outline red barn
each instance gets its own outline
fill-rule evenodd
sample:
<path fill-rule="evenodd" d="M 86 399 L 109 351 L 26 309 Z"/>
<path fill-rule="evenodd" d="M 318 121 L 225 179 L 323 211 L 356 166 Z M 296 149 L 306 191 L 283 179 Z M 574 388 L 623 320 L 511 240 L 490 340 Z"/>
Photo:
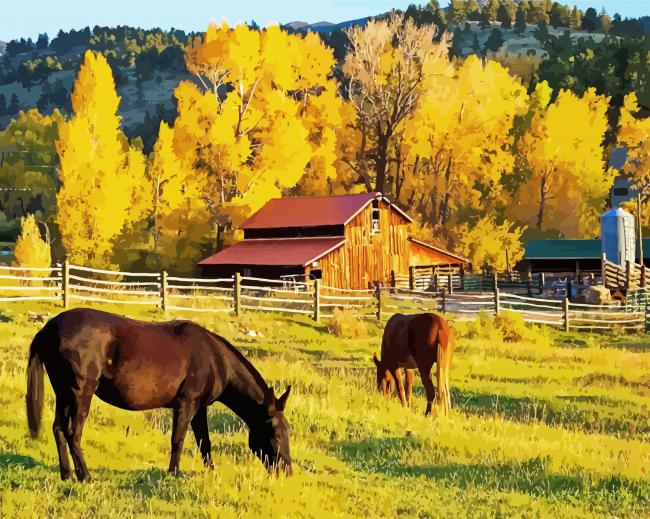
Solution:
<path fill-rule="evenodd" d="M 245 276 L 276 279 L 285 278 L 303 279 L 307 277 L 322 279 L 324 285 L 340 288 L 356 289 L 372 287 L 376 281 L 388 283 L 393 275 L 408 274 L 409 266 L 460 265 L 465 260 L 444 250 L 409 237 L 407 226 L 412 221 L 409 216 L 379 193 L 313 197 L 296 197 L 272 199 L 240 227 L 244 232 L 244 240 L 199 262 L 202 275 L 206 277 L 231 277 L 236 271 Z"/>

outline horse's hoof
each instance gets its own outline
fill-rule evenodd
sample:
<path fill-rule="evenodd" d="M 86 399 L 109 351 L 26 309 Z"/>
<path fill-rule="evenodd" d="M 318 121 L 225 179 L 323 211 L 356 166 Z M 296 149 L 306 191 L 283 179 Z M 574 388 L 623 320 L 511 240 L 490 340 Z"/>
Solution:
<path fill-rule="evenodd" d="M 63 472 L 63 470 L 60 474 L 61 480 L 65 481 L 71 478 L 71 472 L 69 471 Z"/>
<path fill-rule="evenodd" d="M 84 483 L 88 483 L 92 482 L 92 477 L 89 475 L 91 474 L 76 473 L 78 481 Z"/>

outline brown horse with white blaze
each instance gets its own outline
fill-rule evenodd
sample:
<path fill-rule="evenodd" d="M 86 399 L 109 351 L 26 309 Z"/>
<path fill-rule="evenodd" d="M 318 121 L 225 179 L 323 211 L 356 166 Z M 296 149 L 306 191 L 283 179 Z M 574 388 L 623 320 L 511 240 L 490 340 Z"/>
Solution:
<path fill-rule="evenodd" d="M 190 424 L 206 467 L 213 467 L 207 419 L 207 407 L 216 400 L 223 403 L 239 416 L 249 428 L 249 447 L 263 462 L 270 472 L 284 471 L 287 475 L 291 474 L 291 460 L 289 446 L 289 426 L 283 414 L 290 388 L 278 399 L 259 373 L 241 353 L 223 338 L 190 321 L 177 321 L 154 323 L 139 321 L 102 311 L 80 308 L 63 312 L 49 321 L 36 335 L 31 345 L 27 372 L 28 378 L 26 399 L 28 423 L 32 438 L 38 434 L 43 406 L 44 367 L 47 372 L 56 397 L 56 406 L 53 431 L 59 459 L 61 479 L 70 478 L 69 449 L 73 459 L 76 476 L 81 481 L 91 480 L 81 448 L 82 431 L 93 395 L 114 406 L 128 410 L 144 410 L 158 408 L 172 408 L 173 418 L 169 472 L 177 473 L 184 438 Z"/>
<path fill-rule="evenodd" d="M 392 394 L 396 383 L 402 405 L 406 405 L 410 402 L 413 378 L 410 369 L 418 369 L 427 396 L 426 416 L 430 414 L 433 402 L 436 397 L 436 392 L 431 377 L 431 370 L 435 362 L 438 393 L 438 402 L 446 416 L 451 406 L 449 390 L 449 373 L 455 340 L 453 331 L 442 317 L 431 313 L 415 315 L 394 314 L 388 321 L 384 330 L 381 351 L 381 360 L 374 354 L 373 359 L 377 369 L 377 387 L 386 396 Z M 399 371 L 403 368 L 406 375 L 406 392 Z"/>

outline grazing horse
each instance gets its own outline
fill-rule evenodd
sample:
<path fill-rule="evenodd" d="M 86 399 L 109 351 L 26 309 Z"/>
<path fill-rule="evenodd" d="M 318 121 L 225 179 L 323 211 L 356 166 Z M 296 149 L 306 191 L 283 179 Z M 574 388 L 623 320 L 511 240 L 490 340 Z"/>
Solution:
<path fill-rule="evenodd" d="M 176 321 L 157 323 L 143 322 L 96 310 L 81 308 L 63 312 L 49 321 L 35 336 L 31 345 L 27 373 L 28 377 L 26 398 L 28 423 L 32 438 L 38 434 L 43 405 L 44 366 L 56 396 L 56 406 L 53 431 L 58 453 L 61 478 L 65 481 L 71 474 L 66 444 L 73 458 L 76 476 L 81 481 L 91 480 L 81 449 L 82 430 L 94 394 L 107 403 L 126 410 L 173 408 L 173 421 L 169 471 L 177 474 L 184 437 L 190 424 L 206 467 L 213 467 L 207 419 L 207 406 L 216 401 L 221 402 L 242 418 L 250 430 L 248 443 L 251 450 L 259 457 L 270 472 L 276 473 L 281 469 L 288 475 L 292 474 L 289 444 L 289 426 L 283 413 L 291 387 L 278 399 L 256 369 L 238 350 L 221 337 L 190 321 Z"/>
<path fill-rule="evenodd" d="M 409 404 L 412 393 L 413 376 L 409 369 L 418 369 L 427 395 L 426 415 L 430 414 L 435 395 L 435 390 L 431 378 L 431 370 L 434 363 L 438 366 L 436 372 L 438 391 L 438 402 L 442 405 L 443 413 L 447 414 L 451 406 L 449 391 L 449 372 L 455 340 L 453 331 L 442 317 L 430 313 L 415 315 L 394 314 L 388 321 L 384 329 L 380 360 L 374 355 L 373 360 L 377 368 L 377 387 L 386 396 L 392 394 L 396 383 L 402 405 Z M 405 369 L 407 387 L 405 391 L 399 371 L 400 367 Z"/>

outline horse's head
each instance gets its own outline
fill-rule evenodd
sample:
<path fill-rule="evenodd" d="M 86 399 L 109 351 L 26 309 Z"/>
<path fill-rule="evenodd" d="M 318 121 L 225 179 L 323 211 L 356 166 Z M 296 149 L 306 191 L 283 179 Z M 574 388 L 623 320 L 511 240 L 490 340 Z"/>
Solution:
<path fill-rule="evenodd" d="M 394 379 L 390 372 L 387 368 L 377 356 L 375 352 L 373 355 L 373 361 L 375 365 L 377 370 L 376 374 L 377 378 L 377 388 L 382 394 L 386 396 L 392 394 L 394 390 L 395 384 Z"/>
<path fill-rule="evenodd" d="M 287 476 L 292 474 L 290 450 L 289 445 L 290 427 L 284 415 L 284 411 L 291 387 L 290 385 L 281 397 L 276 398 L 271 390 L 264 402 L 267 416 L 259 423 L 250 429 L 249 438 L 249 446 L 256 456 L 260 458 L 270 473 L 277 473 L 282 469 Z"/>

